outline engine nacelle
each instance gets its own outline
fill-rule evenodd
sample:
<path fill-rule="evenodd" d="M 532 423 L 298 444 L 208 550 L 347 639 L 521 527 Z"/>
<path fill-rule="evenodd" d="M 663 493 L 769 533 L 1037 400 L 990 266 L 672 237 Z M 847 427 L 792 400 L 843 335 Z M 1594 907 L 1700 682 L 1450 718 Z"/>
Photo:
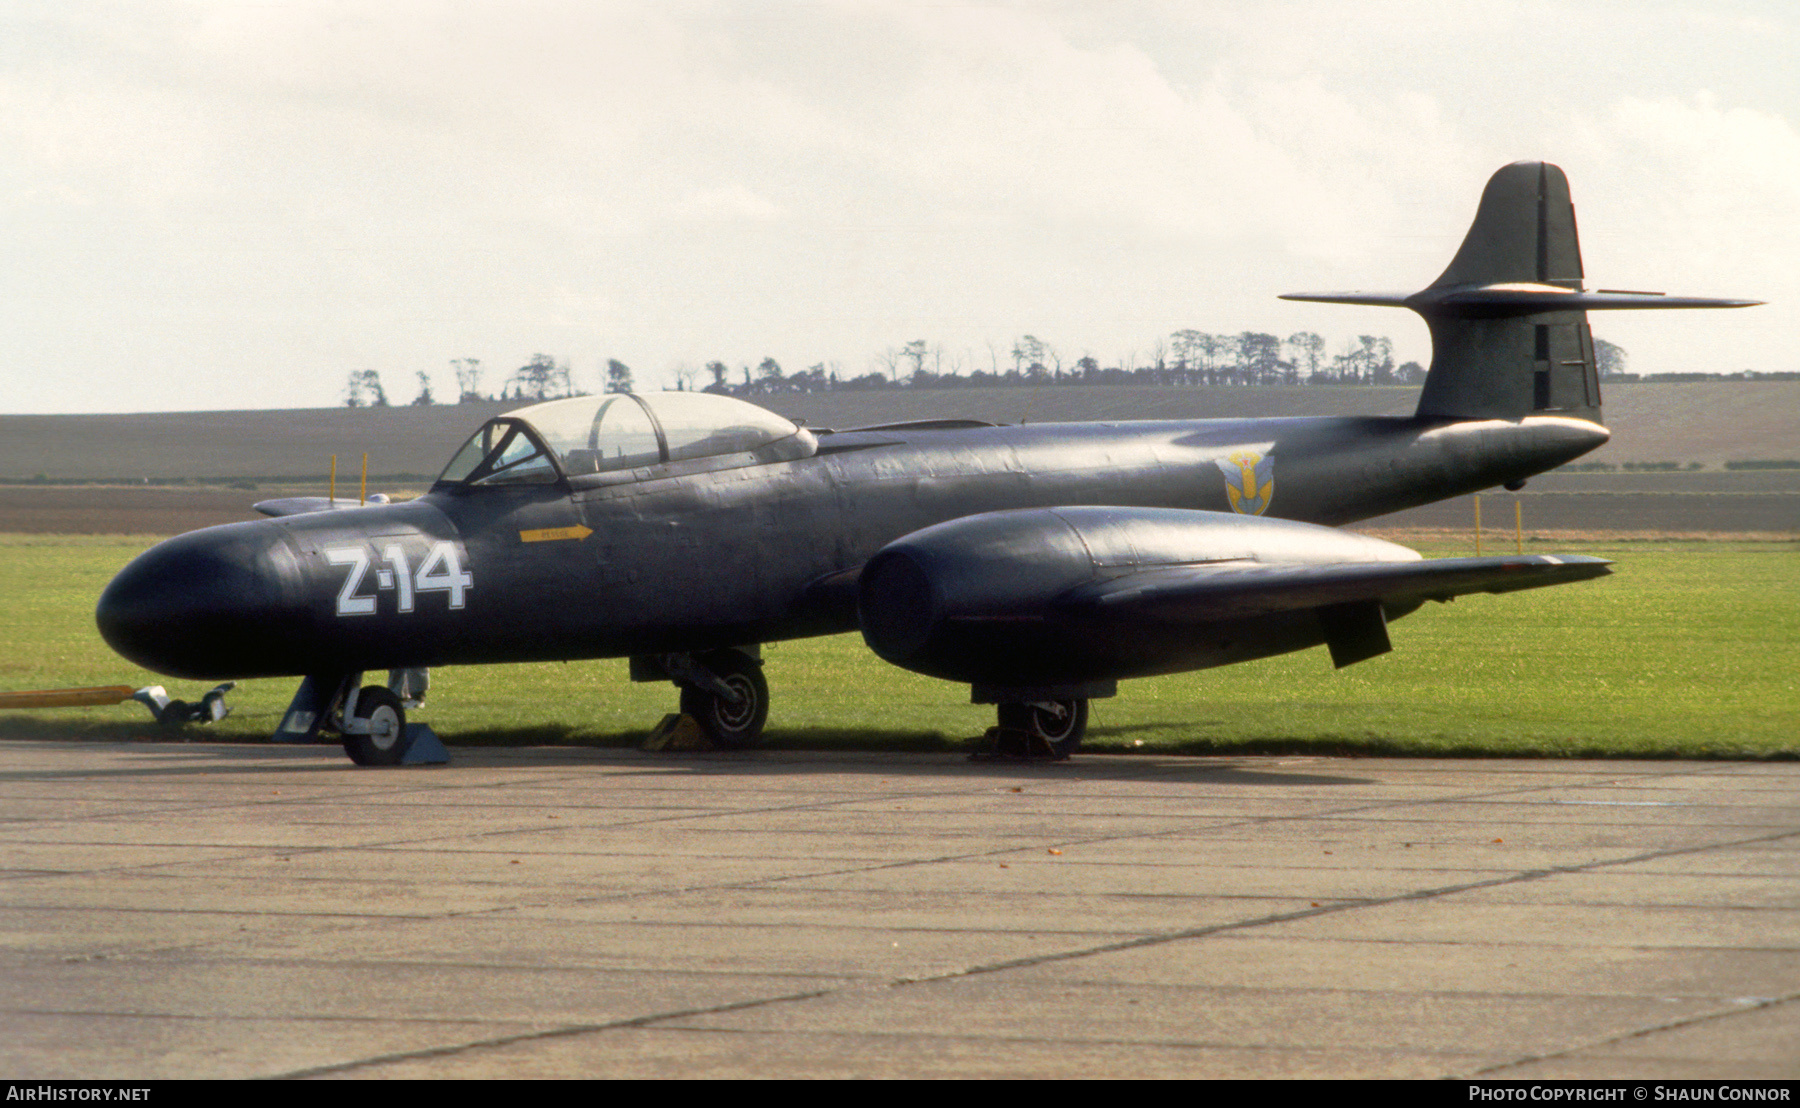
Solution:
<path fill-rule="evenodd" d="M 880 658 L 930 676 L 985 686 L 1024 688 L 1067 687 L 1216 666 L 1320 645 L 1328 639 L 1317 613 L 1305 609 L 1223 620 L 1111 618 L 1090 608 L 1059 606 L 1058 600 L 1083 585 L 1159 568 L 1213 564 L 1320 564 L 1417 560 L 1416 552 L 1382 540 L 1311 524 L 1253 516 L 1180 509 L 1069 507 L 997 512 L 961 518 L 914 532 L 886 546 L 867 563 L 859 579 L 859 617 L 865 640 Z"/>

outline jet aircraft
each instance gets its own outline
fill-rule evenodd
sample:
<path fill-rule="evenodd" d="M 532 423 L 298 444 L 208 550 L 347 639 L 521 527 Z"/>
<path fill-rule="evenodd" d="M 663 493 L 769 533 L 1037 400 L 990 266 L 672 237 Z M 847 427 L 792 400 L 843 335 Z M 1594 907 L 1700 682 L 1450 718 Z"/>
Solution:
<path fill-rule="evenodd" d="M 124 657 L 168 676 L 213 680 L 297 676 L 303 679 L 276 740 L 337 741 L 358 764 L 399 762 L 410 743 L 405 718 L 429 667 L 628 656 L 631 679 L 674 682 L 681 706 L 721 748 L 755 743 L 770 709 L 760 644 L 855 630 L 886 661 L 971 688 L 973 702 L 997 704 L 1000 740 L 1028 753 L 1065 757 L 1081 742 L 1091 699 L 1116 695 L 1119 680 L 1213 667 L 1323 645 L 1340 668 L 1390 650 L 1388 621 L 1459 594 L 1533 588 L 1603 576 L 1611 563 L 1587 556 L 1434 558 L 1338 527 L 1448 497 L 1522 482 L 1606 443 L 1588 310 L 1729 307 L 1757 303 L 1585 288 L 1567 179 L 1556 165 L 1521 161 L 1495 173 L 1451 265 L 1423 292 L 1294 294 L 1289 299 L 1408 307 L 1428 321 L 1434 358 L 1412 417 L 1131 421 L 1007 426 L 958 419 L 816 431 L 734 398 L 704 393 L 588 396 L 537 404 L 491 419 L 458 449 L 430 491 L 413 501 L 342 509 L 326 501 L 264 504 L 271 518 L 198 530 L 155 545 L 123 569 L 100 596 L 96 619 L 106 641 Z M 382 669 L 389 682 L 363 685 L 363 673 Z"/>

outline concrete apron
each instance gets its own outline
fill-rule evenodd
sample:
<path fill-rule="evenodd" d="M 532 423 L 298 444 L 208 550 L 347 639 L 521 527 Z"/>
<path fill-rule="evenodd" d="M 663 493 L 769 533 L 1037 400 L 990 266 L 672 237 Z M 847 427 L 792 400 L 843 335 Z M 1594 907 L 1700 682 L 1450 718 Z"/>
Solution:
<path fill-rule="evenodd" d="M 0 1070 L 12 1078 L 965 1076 L 1793 1078 L 1800 1075 L 1800 764 L 1079 756 L 1069 763 L 1007 766 L 932 755 L 457 749 L 454 765 L 365 771 L 317 747 L 0 742 Z"/>

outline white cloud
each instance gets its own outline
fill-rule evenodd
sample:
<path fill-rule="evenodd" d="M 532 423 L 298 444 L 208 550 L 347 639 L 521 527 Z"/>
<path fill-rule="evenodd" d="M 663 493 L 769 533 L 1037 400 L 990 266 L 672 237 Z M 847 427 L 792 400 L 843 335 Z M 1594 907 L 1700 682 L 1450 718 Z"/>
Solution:
<path fill-rule="evenodd" d="M 1030 331 L 1072 348 L 1142 349 L 1171 328 L 1386 330 L 1423 358 L 1411 320 L 1275 302 L 1288 288 L 1401 287 L 1434 277 L 1462 234 L 1486 174 L 1510 159 L 1549 156 L 1570 172 L 1597 281 L 1793 298 L 1800 95 L 1789 76 L 1796 18 L 1786 7 L 1513 3 L 898 3 L 189 2 L 174 4 L 48 4 L 1 13 L 0 243 L 13 263 L 0 277 L 0 365 L 69 364 L 88 395 L 122 407 L 329 403 L 348 369 L 381 364 L 402 375 L 471 353 L 497 366 L 545 349 L 591 368 L 613 354 L 651 372 L 678 359 L 862 364 L 876 350 L 923 335 L 969 349 Z M 1744 338 L 1727 369 L 1782 347 L 1776 319 L 1686 324 Z M 14 411 L 67 407 L 68 391 L 31 380 L 8 395 Z M 1633 364 L 1653 368 L 1652 333 Z"/>

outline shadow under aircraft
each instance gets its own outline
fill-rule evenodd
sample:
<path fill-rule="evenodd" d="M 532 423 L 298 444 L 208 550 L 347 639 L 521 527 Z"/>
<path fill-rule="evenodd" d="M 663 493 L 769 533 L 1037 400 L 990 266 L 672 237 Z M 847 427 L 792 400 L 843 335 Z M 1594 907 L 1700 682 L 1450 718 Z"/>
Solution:
<path fill-rule="evenodd" d="M 1498 485 L 1514 488 L 1607 442 L 1588 310 L 1746 306 L 1752 302 L 1585 289 L 1568 183 L 1557 166 L 1521 161 L 1495 173 L 1450 267 L 1423 292 L 1295 294 L 1290 299 L 1408 307 L 1429 323 L 1434 358 L 1413 416 L 1102 422 L 1011 426 L 953 419 L 832 431 L 806 428 L 735 398 L 704 393 L 618 394 L 539 403 L 492 419 L 459 448 L 428 494 L 409 502 L 343 509 L 303 500 L 264 502 L 267 519 L 203 529 L 160 543 L 124 568 L 99 598 L 98 628 L 119 654 L 162 674 L 199 679 L 303 678 L 276 739 L 341 742 L 359 764 L 400 762 L 414 740 L 405 722 L 431 667 L 628 656 L 632 680 L 673 682 L 683 711 L 720 747 L 754 744 L 770 711 L 761 643 L 857 630 L 882 659 L 971 689 L 974 702 L 997 704 L 996 742 L 1006 752 L 1065 758 L 1082 740 L 1090 698 L 1115 696 L 1120 680 L 1213 667 L 1324 645 L 1340 668 L 1390 650 L 1388 623 L 1432 600 L 1561 584 L 1608 574 L 1602 558 L 1546 555 L 1434 559 L 1339 526 Z M 386 670 L 388 683 L 363 685 L 364 672 Z"/>

